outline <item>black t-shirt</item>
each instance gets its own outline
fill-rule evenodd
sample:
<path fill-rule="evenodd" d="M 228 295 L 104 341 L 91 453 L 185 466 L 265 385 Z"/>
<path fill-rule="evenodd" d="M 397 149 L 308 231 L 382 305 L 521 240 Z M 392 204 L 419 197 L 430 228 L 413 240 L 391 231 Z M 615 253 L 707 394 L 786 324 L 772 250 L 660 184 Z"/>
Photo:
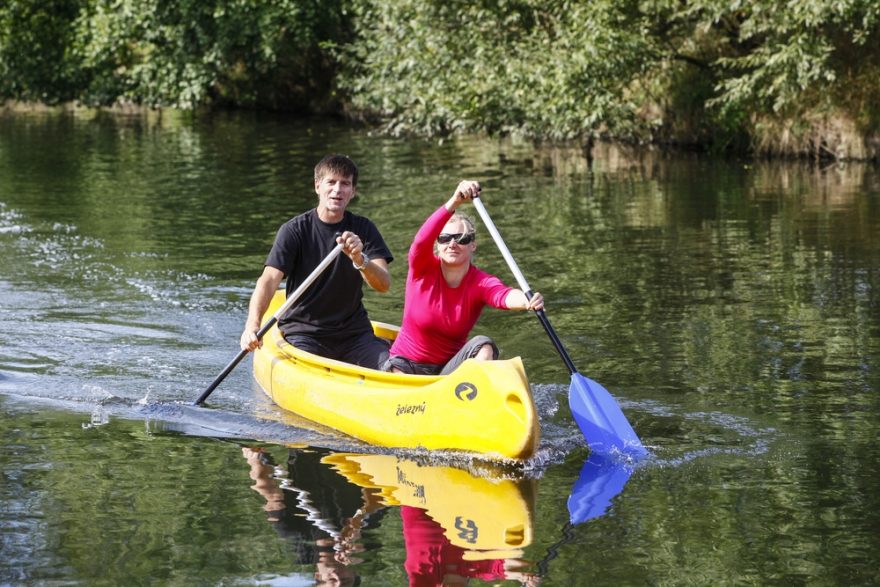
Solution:
<path fill-rule="evenodd" d="M 343 338 L 372 330 L 367 313 L 363 305 L 363 278 L 346 255 L 340 254 L 323 272 L 279 321 L 279 327 L 285 335 L 297 333 L 326 338 Z M 315 208 L 290 220 L 281 226 L 265 264 L 281 270 L 286 278 L 286 294 L 290 295 L 314 270 L 336 245 L 336 233 L 351 231 L 358 235 L 364 244 L 364 252 L 371 258 L 384 258 L 390 263 L 393 257 L 377 228 L 369 219 L 346 211 L 341 222 L 329 225 L 319 219 Z"/>

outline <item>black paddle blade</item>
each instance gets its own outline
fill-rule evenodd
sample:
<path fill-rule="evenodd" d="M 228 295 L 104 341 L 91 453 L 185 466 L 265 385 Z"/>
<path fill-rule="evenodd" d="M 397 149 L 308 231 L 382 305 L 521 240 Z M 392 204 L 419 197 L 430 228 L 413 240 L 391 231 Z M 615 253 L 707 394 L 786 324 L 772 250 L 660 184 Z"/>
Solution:
<path fill-rule="evenodd" d="M 612 395 L 599 384 L 576 372 L 572 374 L 569 392 L 569 404 L 574 418 L 584 435 L 592 452 L 605 455 L 622 454 L 637 458 L 644 456 L 648 453 Z"/>

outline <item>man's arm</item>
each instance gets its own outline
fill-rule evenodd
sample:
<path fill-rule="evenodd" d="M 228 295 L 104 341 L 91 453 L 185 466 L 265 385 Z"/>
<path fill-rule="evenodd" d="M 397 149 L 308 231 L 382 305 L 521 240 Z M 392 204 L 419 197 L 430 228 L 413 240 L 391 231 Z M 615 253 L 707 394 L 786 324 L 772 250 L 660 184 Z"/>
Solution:
<path fill-rule="evenodd" d="M 240 346 L 242 350 L 252 351 L 262 346 L 262 341 L 257 339 L 256 334 L 260 328 L 263 315 L 268 307 L 273 295 L 278 288 L 284 276 L 283 272 L 276 268 L 269 266 L 265 266 L 263 272 L 258 280 L 250 299 L 247 320 L 240 341 Z"/>
<path fill-rule="evenodd" d="M 373 289 L 382 293 L 386 293 L 390 288 L 391 280 L 387 262 L 384 258 L 378 258 L 376 259 L 370 259 L 360 271 L 365 282 Z M 353 255 L 352 258 L 356 266 L 364 266 L 362 254 L 360 264 L 356 258 L 359 255 Z"/>
<path fill-rule="evenodd" d="M 337 243 L 344 246 L 344 252 L 351 260 L 355 267 L 359 268 L 363 278 L 368 285 L 375 290 L 385 294 L 390 288 L 391 280 L 387 262 L 384 258 L 369 259 L 366 263 L 363 251 L 364 245 L 359 236 L 353 232 L 347 230 L 337 237 Z"/>

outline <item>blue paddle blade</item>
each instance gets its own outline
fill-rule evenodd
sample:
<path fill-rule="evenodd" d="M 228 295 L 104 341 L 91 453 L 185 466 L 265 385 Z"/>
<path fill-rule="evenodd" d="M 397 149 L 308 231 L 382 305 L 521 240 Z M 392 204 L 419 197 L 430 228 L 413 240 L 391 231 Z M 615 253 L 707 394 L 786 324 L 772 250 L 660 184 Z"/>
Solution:
<path fill-rule="evenodd" d="M 569 404 L 574 418 L 588 442 L 591 451 L 604 455 L 621 453 L 636 457 L 645 456 L 647 452 L 616 401 L 610 393 L 599 384 L 576 372 L 572 374 L 569 392 Z"/>
<path fill-rule="evenodd" d="M 611 500 L 621 492 L 631 475 L 632 471 L 630 467 L 620 462 L 593 453 L 583 466 L 578 479 L 573 486 L 568 502 L 571 523 L 576 525 L 603 515 L 611 504 Z"/>

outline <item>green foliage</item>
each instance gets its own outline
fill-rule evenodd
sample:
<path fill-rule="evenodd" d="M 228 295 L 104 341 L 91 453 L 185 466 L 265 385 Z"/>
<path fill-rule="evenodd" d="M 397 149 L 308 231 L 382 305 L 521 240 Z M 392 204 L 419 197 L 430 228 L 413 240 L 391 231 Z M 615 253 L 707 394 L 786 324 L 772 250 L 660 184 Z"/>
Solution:
<path fill-rule="evenodd" d="M 513 133 L 540 138 L 562 139 L 597 136 L 642 140 L 687 140 L 720 148 L 742 144 L 760 119 L 802 120 L 840 113 L 866 132 L 880 128 L 880 42 L 880 4 L 873 0 L 817 0 L 810 2 L 690 0 L 411 0 L 8 0 L 0 6 L 0 98 L 53 102 L 75 99 L 91 104 L 131 103 L 188 108 L 217 104 L 307 111 L 338 112 L 376 121 L 393 134 L 442 135 L 459 132 Z"/>
<path fill-rule="evenodd" d="M 74 41 L 71 25 L 86 0 L 4 0 L 0 5 L 0 97 L 13 97 L 25 100 L 51 103 L 73 98 L 81 81 L 81 72 L 70 51 Z"/>
<path fill-rule="evenodd" d="M 315 88 L 327 87 L 331 78 L 322 71 L 323 58 L 318 43 L 337 34 L 341 21 L 339 6 L 331 3 L 262 0 L 258 2 L 231 0 L 165 2 L 161 0 L 104 0 L 95 3 L 92 12 L 81 17 L 78 24 L 81 38 L 89 40 L 83 48 L 83 64 L 95 74 L 89 93 L 99 102 L 114 96 L 144 103 L 192 108 L 211 101 L 231 102 L 236 105 L 303 108 L 314 106 Z"/>
<path fill-rule="evenodd" d="M 563 1 L 516 0 L 496 2 L 461 2 L 401 0 L 382 2 L 355 0 L 353 8 L 356 40 L 338 55 L 345 66 L 339 84 L 350 93 L 355 108 L 388 120 L 387 129 L 393 132 L 414 132 L 431 135 L 460 131 L 514 132 L 563 139 L 581 134 L 585 129 L 605 129 L 616 133 L 633 131 L 633 105 L 629 102 L 630 88 L 642 72 L 646 43 L 639 31 L 617 26 L 618 13 L 614 2 L 583 3 Z"/>
<path fill-rule="evenodd" d="M 1 88 L 5 96 L 23 99 L 56 101 L 75 98 L 91 104 L 108 104 L 118 101 L 191 108 L 214 102 L 275 108 L 319 109 L 329 95 L 333 72 L 319 45 L 337 38 L 344 28 L 344 16 L 339 2 L 280 0 L 69 0 L 53 0 L 54 7 L 34 0 L 13 0 L 0 14 L 0 69 L 10 81 Z M 43 49 L 38 52 L 30 50 L 35 44 Z"/>
<path fill-rule="evenodd" d="M 735 22 L 736 39 L 731 51 L 718 59 L 717 66 L 724 73 L 718 84 L 718 95 L 710 104 L 726 108 L 744 106 L 764 112 L 784 113 L 813 106 L 843 81 L 850 69 L 878 65 L 875 52 L 873 60 L 864 60 L 866 46 L 870 43 L 876 44 L 880 19 L 880 6 L 872 0 L 819 0 L 805 3 L 749 3 L 736 10 L 726 9 L 706 10 L 703 15 L 705 25 L 714 26 L 721 22 Z M 707 2 L 710 9 L 715 2 Z M 847 93 L 856 88 L 847 87 Z"/>
<path fill-rule="evenodd" d="M 440 134 L 458 131 L 516 132 L 539 137 L 565 138 L 600 134 L 631 138 L 663 138 L 685 130 L 695 140 L 722 146 L 742 143 L 752 115 L 793 116 L 812 108 L 832 108 L 857 93 L 858 116 L 866 127 L 878 119 L 868 100 L 880 61 L 876 52 L 879 5 L 871 0 L 821 0 L 809 3 L 762 2 L 734 3 L 717 0 L 628 2 L 571 0 L 485 0 L 478 3 L 401 0 L 354 0 L 356 39 L 338 54 L 345 67 L 339 83 L 348 90 L 355 108 L 384 120 L 389 131 Z"/>

